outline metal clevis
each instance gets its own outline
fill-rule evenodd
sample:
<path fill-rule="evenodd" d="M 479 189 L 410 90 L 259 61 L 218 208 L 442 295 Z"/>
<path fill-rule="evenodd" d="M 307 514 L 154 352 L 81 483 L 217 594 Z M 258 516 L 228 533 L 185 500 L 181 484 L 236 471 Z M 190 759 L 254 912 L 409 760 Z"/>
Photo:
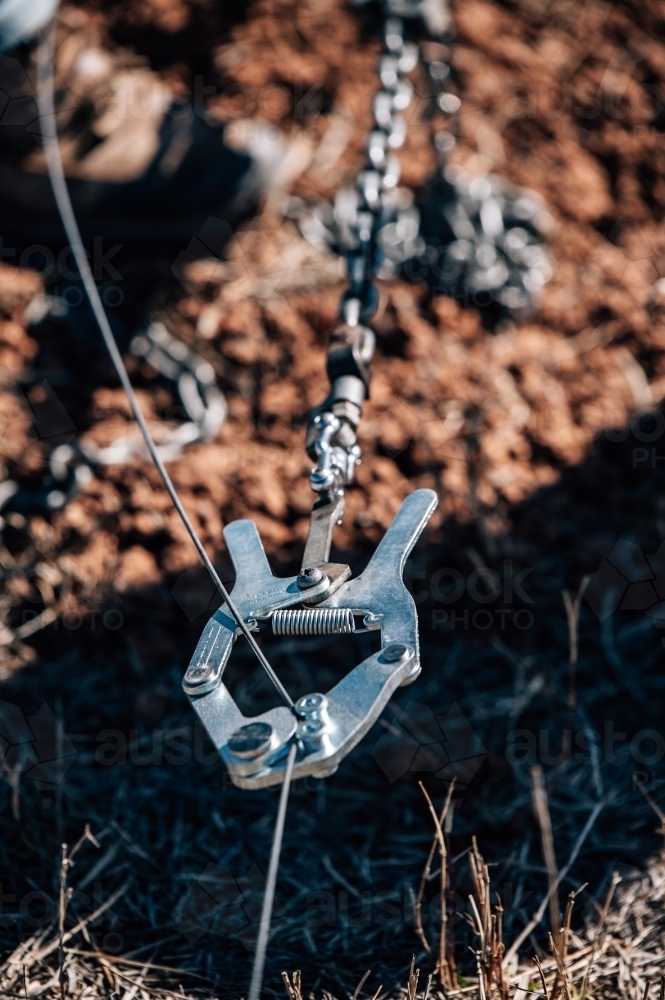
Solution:
<path fill-rule="evenodd" d="M 438 503 L 436 492 L 422 488 L 407 496 L 363 573 L 351 580 L 349 566 L 328 562 L 332 530 L 343 512 L 343 499 L 338 496 L 327 497 L 313 512 L 301 572 L 296 576 L 281 579 L 272 574 L 254 521 L 236 520 L 225 527 L 224 535 L 237 574 L 231 597 L 252 631 L 270 622 L 276 634 L 304 635 L 335 634 L 381 629 L 381 650 L 356 665 L 328 693 L 313 692 L 300 698 L 293 707 L 279 706 L 252 718 L 244 717 L 222 679 L 239 629 L 225 602 L 208 622 L 184 677 L 183 686 L 194 709 L 227 767 L 234 785 L 252 790 L 282 783 L 290 746 L 298 746 L 293 777 L 329 776 L 370 729 L 397 688 L 412 683 L 421 672 L 415 604 L 402 579 L 405 561 Z"/>

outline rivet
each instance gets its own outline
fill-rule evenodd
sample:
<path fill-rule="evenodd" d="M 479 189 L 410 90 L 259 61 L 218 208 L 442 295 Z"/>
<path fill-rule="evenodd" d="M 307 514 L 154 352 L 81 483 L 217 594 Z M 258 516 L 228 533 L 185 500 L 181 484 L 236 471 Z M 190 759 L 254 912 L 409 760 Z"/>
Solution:
<path fill-rule="evenodd" d="M 310 588 L 320 583 L 323 578 L 323 572 L 317 567 L 307 567 L 301 571 L 297 578 L 297 586 L 301 589 L 305 589 Z"/>
<path fill-rule="evenodd" d="M 227 743 L 228 750 L 234 756 L 244 759 L 253 759 L 259 756 L 270 747 L 273 730 L 270 724 L 263 722 L 254 722 L 242 726 L 233 733 Z"/>
<path fill-rule="evenodd" d="M 383 650 L 381 655 L 385 661 L 391 663 L 396 662 L 404 657 L 407 652 L 407 647 L 405 644 L 396 642 L 389 645 Z"/>
<path fill-rule="evenodd" d="M 209 665 L 201 664 L 189 668 L 186 673 L 186 679 L 187 683 L 195 684 L 199 684 L 205 681 L 211 673 L 211 668 Z"/>

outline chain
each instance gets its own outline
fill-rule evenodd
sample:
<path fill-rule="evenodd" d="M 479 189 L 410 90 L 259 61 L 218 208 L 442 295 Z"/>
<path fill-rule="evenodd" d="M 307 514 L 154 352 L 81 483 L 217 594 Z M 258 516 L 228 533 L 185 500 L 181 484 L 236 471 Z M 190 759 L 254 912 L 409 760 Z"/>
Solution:
<path fill-rule="evenodd" d="M 175 384 L 187 419 L 172 429 L 166 429 L 164 425 L 154 429 L 158 437 L 157 452 L 163 461 L 176 461 L 185 448 L 194 443 L 214 440 L 227 414 L 226 400 L 218 387 L 212 365 L 172 335 L 161 321 L 152 321 L 131 340 L 130 353 L 145 360 L 164 378 Z M 62 509 L 81 492 L 100 466 L 122 464 L 137 458 L 149 461 L 150 455 L 142 437 L 136 434 L 121 436 L 103 449 L 91 442 L 80 440 L 55 447 L 49 457 L 49 484 L 41 491 L 21 491 L 13 480 L 6 480 L 0 493 L 0 509 L 53 513 Z M 62 308 L 58 302 L 51 304 L 59 315 Z M 48 314 L 42 309 L 40 318 Z"/>
<path fill-rule="evenodd" d="M 310 484 L 323 503 L 330 502 L 331 496 L 343 494 L 344 487 L 353 481 L 356 465 L 361 461 L 361 450 L 357 442 L 357 431 L 363 403 L 369 392 L 370 377 L 369 366 L 375 347 L 375 334 L 366 324 L 377 311 L 379 296 L 374 281 L 384 262 L 386 239 L 418 226 L 412 215 L 410 228 L 399 189 L 400 165 L 393 152 L 403 145 L 406 137 L 406 123 L 403 115 L 413 99 L 413 88 L 406 77 L 418 64 L 418 47 L 405 40 L 403 20 L 390 15 L 384 23 L 384 48 L 378 70 L 381 86 L 373 101 L 373 124 L 367 141 L 367 162 L 359 174 L 354 188 L 341 190 L 335 206 L 338 248 L 344 248 L 349 285 L 343 296 L 340 311 L 341 324 L 332 335 L 328 348 L 327 373 L 331 383 L 331 391 L 325 402 L 310 416 L 305 447 L 316 464 L 310 475 Z"/>
<path fill-rule="evenodd" d="M 344 247 L 349 285 L 342 299 L 340 312 L 342 323 L 334 332 L 328 347 L 327 372 L 331 385 L 330 395 L 313 414 L 309 422 L 306 441 L 307 452 L 317 463 L 310 475 L 310 484 L 324 502 L 332 495 L 343 494 L 344 487 L 352 482 L 361 454 L 356 435 L 364 401 L 369 391 L 370 378 L 369 365 L 375 349 L 375 334 L 366 324 L 377 311 L 379 296 L 374 281 L 383 261 L 382 235 L 399 230 L 404 221 L 400 212 L 399 188 L 400 166 L 394 153 L 406 140 L 406 123 L 402 115 L 413 99 L 413 89 L 406 77 L 418 63 L 418 47 L 405 40 L 401 18 L 389 17 L 385 23 L 385 49 L 379 64 L 380 89 L 373 102 L 373 123 L 367 143 L 367 163 L 358 176 L 355 188 L 341 192 L 336 206 L 339 225 L 338 243 Z"/>
<path fill-rule="evenodd" d="M 306 439 L 307 454 L 317 463 L 310 475 L 311 488 L 326 502 L 352 482 L 361 454 L 356 438 L 363 403 L 369 392 L 369 367 L 375 344 L 374 332 L 366 325 L 378 309 L 379 294 L 374 279 L 388 279 L 401 273 L 428 281 L 435 291 L 453 296 L 466 304 L 493 308 L 498 314 L 519 320 L 531 316 L 552 273 L 550 258 L 541 241 L 553 222 L 538 194 L 519 188 L 496 176 L 473 176 L 447 160 L 456 143 L 452 128 L 438 132 L 433 139 L 441 162 L 421 215 L 410 190 L 399 187 L 400 165 L 393 153 L 406 142 L 405 112 L 414 98 L 414 89 L 407 78 L 421 59 L 433 92 L 429 95 L 436 108 L 452 120 L 461 108 L 460 98 L 449 89 L 453 76 L 451 61 L 452 38 L 447 7 L 427 0 L 384 0 L 384 48 L 377 67 L 381 87 L 373 99 L 373 122 L 367 142 L 367 160 L 352 188 L 340 188 L 334 206 L 319 204 L 310 209 L 294 198 L 286 212 L 298 222 L 304 236 L 316 245 L 325 245 L 345 256 L 349 285 L 341 300 L 340 323 L 329 343 L 327 370 L 331 385 L 330 395 L 310 416 Z M 421 22 L 430 40 L 419 46 L 406 38 L 416 22 Z"/>

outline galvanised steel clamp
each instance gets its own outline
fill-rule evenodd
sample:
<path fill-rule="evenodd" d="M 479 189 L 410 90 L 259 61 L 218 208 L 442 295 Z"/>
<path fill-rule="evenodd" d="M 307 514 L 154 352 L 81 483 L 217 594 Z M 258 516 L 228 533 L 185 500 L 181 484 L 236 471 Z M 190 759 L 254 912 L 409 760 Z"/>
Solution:
<path fill-rule="evenodd" d="M 433 490 L 419 489 L 406 498 L 363 573 L 351 580 L 349 566 L 328 562 L 332 528 L 339 518 L 342 500 L 336 497 L 314 510 L 301 574 L 281 579 L 272 574 L 255 524 L 248 519 L 231 522 L 223 531 L 237 574 L 231 597 L 252 631 L 271 621 L 274 633 L 296 635 L 337 634 L 381 629 L 381 650 L 356 665 L 327 693 L 314 692 L 299 699 L 293 708 L 279 706 L 252 718 L 244 717 L 222 680 L 239 629 L 225 602 L 207 623 L 182 683 L 193 707 L 225 763 L 235 785 L 245 788 L 261 788 L 282 782 L 287 754 L 294 740 L 298 747 L 293 777 L 330 775 L 373 725 L 397 687 L 412 683 L 420 673 L 416 606 L 402 579 L 405 562 L 436 506 L 437 497 Z"/>

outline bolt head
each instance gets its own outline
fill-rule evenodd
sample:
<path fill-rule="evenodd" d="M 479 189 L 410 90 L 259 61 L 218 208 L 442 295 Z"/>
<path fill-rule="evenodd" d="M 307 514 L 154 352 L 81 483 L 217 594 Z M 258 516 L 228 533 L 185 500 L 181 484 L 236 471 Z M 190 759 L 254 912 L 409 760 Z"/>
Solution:
<path fill-rule="evenodd" d="M 307 567 L 302 570 L 297 579 L 297 586 L 301 589 L 306 589 L 315 586 L 323 580 L 323 572 L 317 567 Z"/>
<path fill-rule="evenodd" d="M 317 712 L 326 707 L 328 699 L 325 695 L 317 693 L 312 693 L 299 698 L 296 704 L 296 709 L 308 714 Z"/>
<path fill-rule="evenodd" d="M 201 684 L 211 675 L 211 668 L 209 665 L 201 664 L 189 668 L 186 673 L 185 678 L 188 684 Z"/>
<path fill-rule="evenodd" d="M 404 643 L 392 643 L 382 650 L 382 656 L 385 661 L 391 663 L 396 662 L 401 659 L 406 655 L 408 648 Z"/>
<path fill-rule="evenodd" d="M 298 728 L 298 734 L 305 738 L 318 735 L 324 731 L 325 727 L 325 723 L 319 719 L 313 719 L 302 722 Z"/>
<path fill-rule="evenodd" d="M 242 726 L 233 733 L 227 743 L 227 748 L 233 756 L 247 760 L 256 758 L 270 748 L 273 730 L 270 724 L 263 722 L 254 722 Z"/>

